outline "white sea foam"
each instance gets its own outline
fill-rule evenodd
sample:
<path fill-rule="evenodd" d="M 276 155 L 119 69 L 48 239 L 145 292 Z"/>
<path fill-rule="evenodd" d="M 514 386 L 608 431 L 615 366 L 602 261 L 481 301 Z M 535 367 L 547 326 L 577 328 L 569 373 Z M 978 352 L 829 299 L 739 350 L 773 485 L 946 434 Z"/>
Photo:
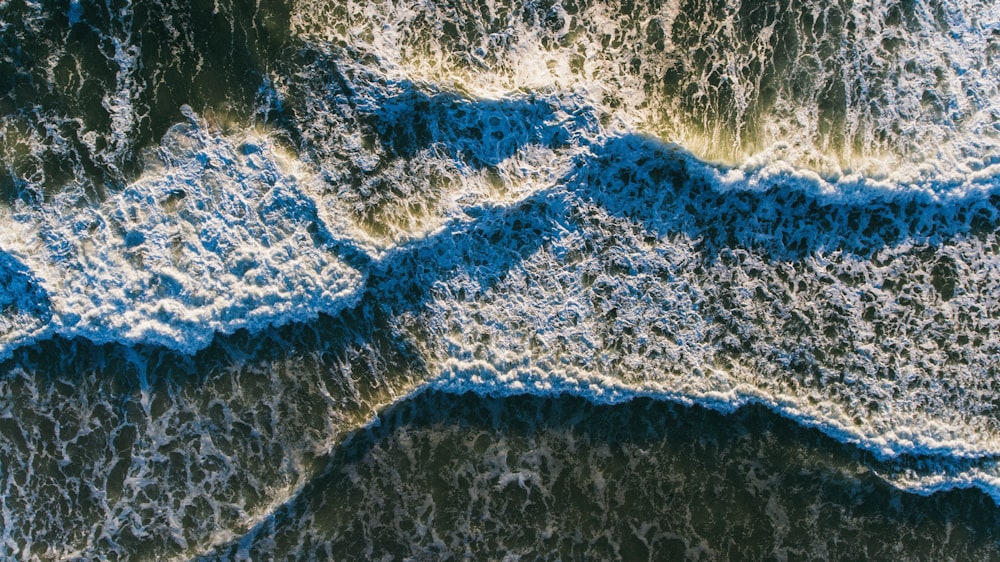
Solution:
<path fill-rule="evenodd" d="M 149 152 L 142 177 L 98 207 L 73 205 L 78 194 L 68 189 L 42 211 L 17 210 L 7 216 L 3 245 L 9 262 L 24 264 L 16 283 L 8 286 L 11 300 L 18 302 L 17 311 L 36 309 L 35 323 L 18 316 L 4 320 L 17 327 L 4 336 L 3 353 L 38 335 L 82 336 L 97 342 L 147 343 L 192 353 L 208 344 L 216 334 L 312 318 L 321 312 L 334 313 L 353 302 L 364 276 L 336 255 L 337 235 L 329 229 L 338 222 L 319 212 L 310 194 L 312 178 L 265 135 L 251 131 L 228 138 L 212 130 L 199 117 L 188 111 L 190 121 L 171 128 L 158 148 Z"/>
<path fill-rule="evenodd" d="M 796 274 L 788 263 L 772 264 L 746 251 L 737 262 L 720 263 L 699 274 L 705 263 L 691 251 L 692 240 L 656 241 L 653 251 L 638 249 L 613 233 L 568 237 L 532 255 L 494 287 L 481 290 L 474 302 L 456 300 L 456 290 L 440 287 L 441 297 L 435 304 L 448 335 L 440 348 L 442 378 L 432 383 L 438 388 L 503 395 L 524 392 L 547 395 L 568 392 L 599 402 L 616 402 L 642 396 L 696 403 L 727 412 L 746 403 L 761 403 L 788 417 L 887 458 L 905 455 L 992 459 L 1000 452 L 1000 441 L 992 415 L 992 366 L 995 343 L 978 340 L 979 352 L 959 343 L 984 328 L 954 321 L 978 310 L 981 294 L 948 304 L 932 300 L 903 306 L 880 286 L 879 278 L 921 278 L 913 288 L 933 296 L 925 266 L 911 246 L 881 252 L 881 260 L 902 262 L 887 270 L 846 254 L 807 263 L 807 271 Z M 997 498 L 996 473 L 989 462 L 972 474 L 948 475 L 941 466 L 924 467 L 924 475 L 889 480 L 920 492 L 977 484 Z M 607 254 L 568 263 L 556 257 L 578 251 L 585 241 L 605 245 Z M 877 333 L 887 328 L 864 321 L 868 301 L 886 309 L 878 314 L 889 319 L 892 337 Z M 845 270 L 873 282 L 859 287 L 836 279 Z M 942 255 L 979 253 L 975 243 L 962 242 Z M 788 333 L 792 318 L 812 324 L 805 333 Z M 966 283 L 994 287 L 970 267 Z M 997 267 L 995 257 L 989 257 L 985 277 Z M 607 274 L 608 269 L 630 267 L 628 273 Z M 724 299 L 726 309 L 711 306 L 713 299 Z M 703 278 L 713 278 L 724 286 L 717 289 Z M 471 284 L 467 278 L 447 285 Z"/>
<path fill-rule="evenodd" d="M 887 477 L 890 482 L 919 493 L 975 485 L 999 499 L 994 459 L 1000 452 L 1000 430 L 994 416 L 995 319 L 984 310 L 997 300 L 995 234 L 973 232 L 974 215 L 995 225 L 994 178 L 982 176 L 982 184 L 928 192 L 850 177 L 844 186 L 807 171 L 729 172 L 706 165 L 681 151 L 638 136 L 593 145 L 588 166 L 511 210 L 513 217 L 540 234 L 536 240 L 500 242 L 488 266 L 436 283 L 430 323 L 443 337 L 430 345 L 440 376 L 431 386 L 455 392 L 573 394 L 609 403 L 644 396 L 704 405 L 724 412 L 754 402 L 884 458 L 932 457 L 920 470 Z M 975 468 L 961 471 L 952 466 L 960 459 L 980 459 Z M 519 251 L 526 258 L 513 264 L 503 256 Z M 660 176 L 684 180 L 666 188 Z"/>
<path fill-rule="evenodd" d="M 482 9 L 401 2 L 364 3 L 321 0 L 304 4 L 291 23 L 295 33 L 318 45 L 348 44 L 378 60 L 394 79 L 416 79 L 490 98 L 516 91 L 576 91 L 630 129 L 644 131 L 681 144 L 701 157 L 734 165 L 781 152 L 780 161 L 827 175 L 862 174 L 900 185 L 950 183 L 993 163 L 1000 155 L 996 117 L 999 113 L 996 33 L 1000 12 L 995 4 L 978 0 L 912 5 L 869 2 L 803 4 L 802 9 L 740 2 L 665 2 L 658 6 L 611 2 L 579 2 L 568 8 L 558 1 L 531 11 L 492 2 Z"/>

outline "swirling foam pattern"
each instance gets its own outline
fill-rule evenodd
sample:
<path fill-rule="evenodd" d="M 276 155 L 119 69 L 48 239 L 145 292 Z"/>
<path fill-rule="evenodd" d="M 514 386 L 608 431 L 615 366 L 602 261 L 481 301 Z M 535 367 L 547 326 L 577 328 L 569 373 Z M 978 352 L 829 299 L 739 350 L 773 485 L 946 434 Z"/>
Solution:
<path fill-rule="evenodd" d="M 686 495 L 686 524 L 654 532 L 655 504 L 641 522 L 616 518 L 577 526 L 605 539 L 560 541 L 558 557 L 676 554 L 703 557 L 826 555 L 849 535 L 818 535 L 789 523 L 789 512 L 813 513 L 850 496 L 873 494 L 891 502 L 899 537 L 913 536 L 911 511 L 944 509 L 940 529 L 997 516 L 988 501 L 976 513 L 949 510 L 957 489 L 973 488 L 1000 502 L 998 394 L 1000 227 L 1000 10 L 986 2 L 761 2 L 678 0 L 662 2 L 342 2 L 70 2 L 0 2 L 0 224 L 0 392 L 1 556 L 23 559 L 339 556 L 349 547 L 366 556 L 531 555 L 530 543 L 568 532 L 573 517 L 556 520 L 546 536 L 510 535 L 507 521 L 518 513 L 544 527 L 530 494 L 561 514 L 594 511 L 581 490 L 591 485 L 601 510 L 622 503 L 603 479 L 581 471 L 617 471 L 598 425 L 577 436 L 562 426 L 575 415 L 645 418 L 652 434 L 631 433 L 622 453 L 642 482 L 682 470 L 661 421 L 680 417 L 708 432 L 760 415 L 743 434 L 784 432 L 816 457 L 803 463 L 832 482 L 867 475 L 804 507 L 800 481 L 756 480 L 746 486 L 761 497 L 767 520 L 774 548 L 739 551 L 733 528 L 706 524 Z M 477 512 L 451 517 L 463 498 L 434 496 L 434 480 L 403 487 L 403 507 L 387 522 L 371 512 L 353 527 L 327 511 L 339 502 L 360 510 L 356 494 L 384 494 L 401 480 L 401 457 L 427 475 L 442 465 L 463 473 Z M 747 463 L 780 463 L 784 454 L 726 441 L 719 476 Z M 990 530 L 970 524 L 969 556 L 989 556 Z M 550 414 L 555 421 L 531 425 L 532 445 L 521 443 L 516 421 Z M 478 407 L 493 412 L 493 425 L 464 430 Z M 457 468 L 444 458 L 451 449 L 483 457 Z M 940 555 L 954 547 L 951 534 L 918 552 Z M 555 502 L 567 473 L 575 505 Z M 844 529 L 862 529 L 869 514 L 852 511 Z M 420 408 L 454 412 L 454 418 L 426 419 Z M 922 505 L 911 495 L 953 490 Z M 366 427 L 396 415 L 413 422 Z M 506 465 L 506 450 L 517 451 L 520 469 Z"/>

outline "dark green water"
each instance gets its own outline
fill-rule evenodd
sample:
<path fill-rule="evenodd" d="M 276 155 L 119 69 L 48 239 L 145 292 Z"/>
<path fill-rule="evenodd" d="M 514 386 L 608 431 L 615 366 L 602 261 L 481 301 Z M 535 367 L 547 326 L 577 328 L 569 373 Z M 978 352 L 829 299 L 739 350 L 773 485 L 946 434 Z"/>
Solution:
<path fill-rule="evenodd" d="M 870 456 L 753 406 L 731 415 L 643 399 L 616 406 L 597 406 L 576 397 L 500 399 L 430 392 L 380 412 L 374 427 L 354 432 L 325 459 L 326 468 L 294 498 L 238 542 L 204 559 L 226 559 L 239 554 L 255 559 L 414 559 L 733 560 L 992 559 L 1000 555 L 998 512 L 993 502 L 977 491 L 955 491 L 922 498 L 890 488 L 872 472 L 886 469 Z"/>
<path fill-rule="evenodd" d="M 157 144 L 169 126 L 184 120 L 180 107 L 186 103 L 199 112 L 218 114 L 223 125 L 228 119 L 244 124 L 253 119 L 267 120 L 267 112 L 259 116 L 257 103 L 269 72 L 286 56 L 290 5 L 285 2 L 177 1 L 133 2 L 61 1 L 35 3 L 16 0 L 0 4 L 0 15 L 7 24 L 0 38 L 0 114 L 4 115 L 0 144 L 5 164 L 0 169 L 0 188 L 8 203 L 18 198 L 29 201 L 65 187 L 67 183 L 80 182 L 91 200 L 100 199 L 136 177 L 141 170 L 140 149 Z"/>

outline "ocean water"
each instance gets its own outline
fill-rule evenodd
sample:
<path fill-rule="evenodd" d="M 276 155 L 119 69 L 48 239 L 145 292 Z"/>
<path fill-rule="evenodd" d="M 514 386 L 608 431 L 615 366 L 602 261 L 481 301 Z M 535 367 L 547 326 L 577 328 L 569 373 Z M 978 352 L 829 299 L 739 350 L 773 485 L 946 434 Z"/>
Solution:
<path fill-rule="evenodd" d="M 662 2 L 538 1 L 54 1 L 0 0 L 0 558 L 16 560 L 523 559 L 993 559 L 1000 551 L 1000 7 L 985 1 L 666 0 Z"/>

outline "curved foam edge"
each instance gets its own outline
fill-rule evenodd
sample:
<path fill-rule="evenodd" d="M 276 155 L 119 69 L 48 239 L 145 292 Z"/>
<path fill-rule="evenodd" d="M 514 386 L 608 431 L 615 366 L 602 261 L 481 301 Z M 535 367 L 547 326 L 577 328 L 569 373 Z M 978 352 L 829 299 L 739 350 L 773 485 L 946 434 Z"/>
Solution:
<path fill-rule="evenodd" d="M 729 415 L 747 405 L 760 405 L 804 427 L 816 429 L 839 442 L 851 445 L 871 454 L 892 468 L 886 472 L 876 472 L 882 479 L 900 490 L 920 495 L 926 495 L 958 489 L 977 488 L 1000 504 L 1000 469 L 995 460 L 997 452 L 981 451 L 964 451 L 894 440 L 890 438 L 863 435 L 833 420 L 819 419 L 798 408 L 792 403 L 777 400 L 749 387 L 739 388 L 729 392 L 707 392 L 701 396 L 677 392 L 658 384 L 628 385 L 610 377 L 576 372 L 571 376 L 554 376 L 536 369 L 524 369 L 502 372 L 484 361 L 455 361 L 445 363 L 442 373 L 422 387 L 396 401 L 404 401 L 423 390 L 435 390 L 455 394 L 470 392 L 490 397 L 506 397 L 526 394 L 541 397 L 552 397 L 564 394 L 580 397 L 598 405 L 614 405 L 641 398 L 699 406 Z M 903 462 L 897 467 L 891 467 L 894 460 L 908 461 L 914 459 L 921 460 L 922 470 L 917 470 Z"/>
<path fill-rule="evenodd" d="M 987 155 L 979 165 L 944 169 L 931 162 L 915 163 L 911 166 L 903 166 L 883 175 L 868 175 L 848 171 L 823 174 L 815 170 L 796 166 L 783 156 L 786 145 L 780 143 L 737 166 L 727 166 L 703 161 L 688 153 L 685 157 L 689 170 L 718 191 L 766 191 L 777 187 L 794 188 L 818 197 L 829 203 L 863 203 L 881 199 L 904 197 L 929 199 L 934 201 L 953 200 L 978 196 L 1000 188 L 1000 164 L 992 162 L 993 158 Z"/>
<path fill-rule="evenodd" d="M 873 454 L 882 461 L 905 456 L 946 456 L 961 459 L 991 458 L 999 454 L 994 450 L 965 448 L 956 443 L 934 441 L 922 436 L 877 435 L 867 434 L 838 422 L 836 418 L 820 418 L 805 411 L 791 401 L 772 396 L 746 384 L 735 385 L 730 391 L 679 392 L 664 384 L 648 381 L 641 384 L 629 384 L 614 378 L 574 369 L 570 372 L 552 373 L 536 368 L 523 368 L 503 371 L 484 361 L 449 360 L 444 363 L 442 373 L 428 384 L 433 388 L 454 393 L 470 391 L 497 396 L 504 396 L 525 393 L 547 396 L 565 393 L 582 397 L 596 404 L 615 404 L 641 397 L 671 401 L 686 405 L 697 405 L 724 413 L 730 413 L 748 404 L 762 405 L 806 427 L 815 427 L 839 441 L 852 444 Z"/>

